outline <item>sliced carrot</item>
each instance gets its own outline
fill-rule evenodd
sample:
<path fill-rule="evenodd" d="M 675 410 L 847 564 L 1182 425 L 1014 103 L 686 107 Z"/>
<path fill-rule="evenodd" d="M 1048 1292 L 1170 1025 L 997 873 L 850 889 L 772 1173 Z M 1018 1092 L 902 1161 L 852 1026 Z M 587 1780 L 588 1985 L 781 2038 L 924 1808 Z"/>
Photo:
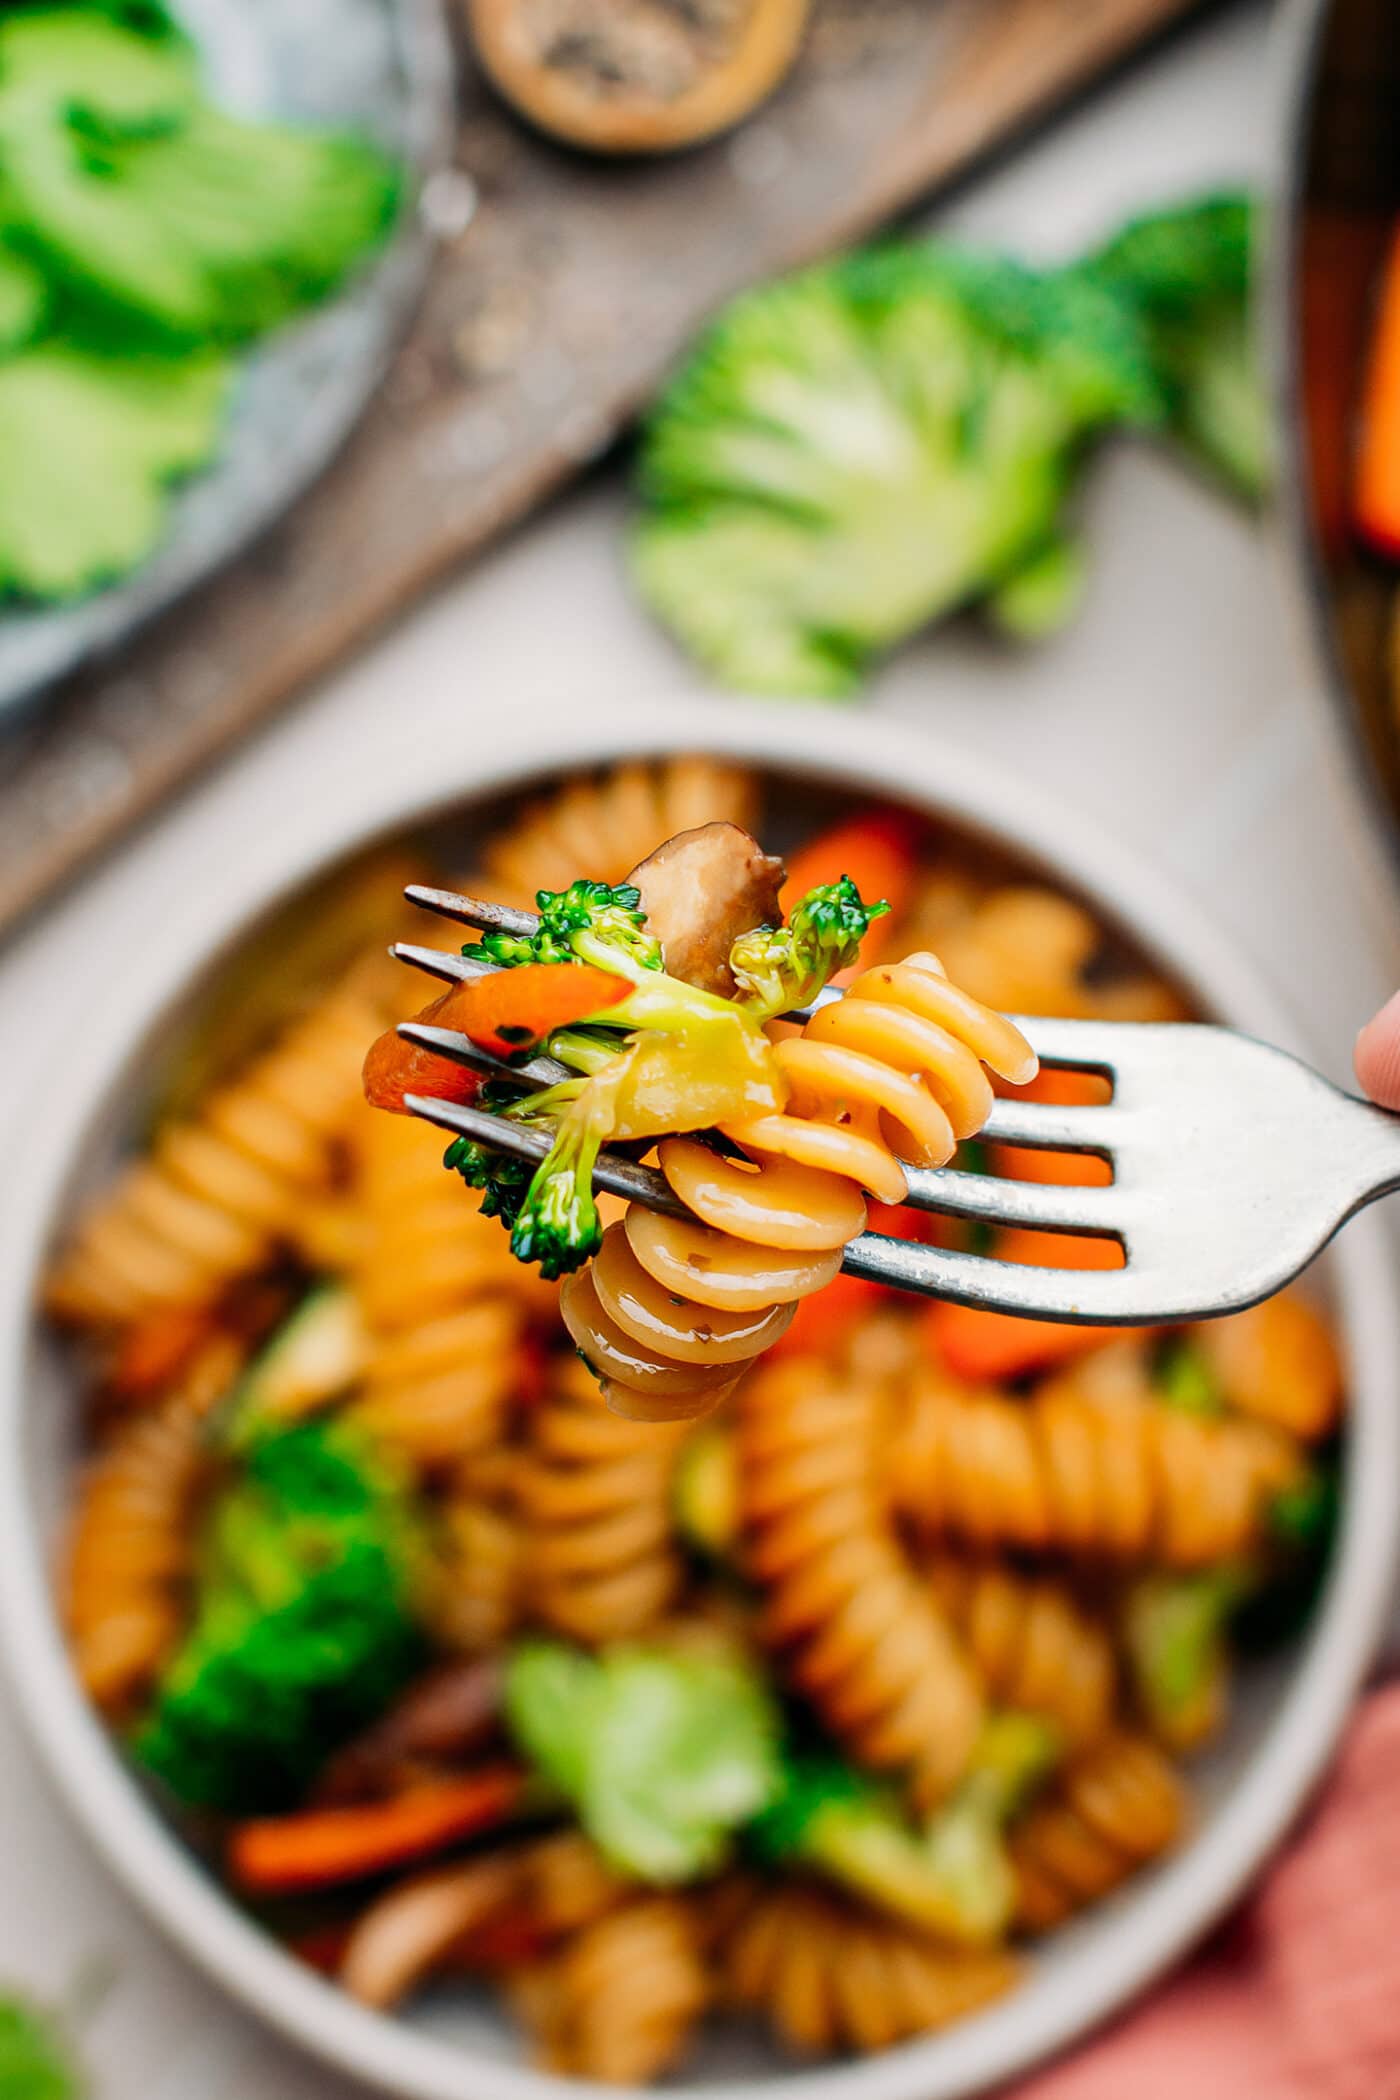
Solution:
<path fill-rule="evenodd" d="M 502 1824 L 520 1802 L 527 1780 L 514 1766 L 490 1767 L 462 1778 L 424 1783 L 388 1801 L 306 1811 L 285 1817 L 248 1821 L 232 1831 L 226 1859 L 232 1881 L 248 1892 L 270 1894 L 309 1890 L 366 1877 L 426 1857 L 454 1842 Z"/>
<path fill-rule="evenodd" d="M 939 1361 L 956 1376 L 971 1383 L 999 1382 L 1014 1379 L 1094 1350 L 1120 1330 L 1027 1318 L 936 1300 L 920 1316 L 926 1342 Z M 1014 1263 L 1086 1270 L 1114 1269 L 1123 1266 L 1123 1250 L 1113 1241 L 1016 1228 L 999 1232 L 994 1250 L 997 1256 Z"/>
<path fill-rule="evenodd" d="M 786 911 L 811 889 L 849 875 L 866 902 L 887 901 L 891 911 L 874 921 L 861 946 L 862 965 L 876 961 L 885 948 L 894 924 L 907 908 L 914 888 L 923 828 L 921 821 L 908 812 L 875 805 L 834 826 L 799 848 L 788 860 L 788 874 L 781 898 Z"/>
<path fill-rule="evenodd" d="M 1393 234 L 1382 275 L 1364 389 L 1355 469 L 1353 511 L 1358 533 L 1375 549 L 1393 559 L 1400 559 L 1400 232 Z"/>
<path fill-rule="evenodd" d="M 123 1338 L 110 1369 L 107 1383 L 113 1396 L 125 1400 L 144 1398 L 167 1386 L 186 1366 L 215 1329 L 209 1306 L 184 1308 L 175 1306 L 159 1308 L 139 1321 Z"/>
<path fill-rule="evenodd" d="M 576 962 L 530 964 L 496 972 L 457 986 L 449 996 L 451 1018 L 442 1024 L 459 1030 L 492 1055 L 504 1058 L 530 1050 L 553 1032 L 617 1004 L 633 988 L 628 978 Z"/>
<path fill-rule="evenodd" d="M 576 963 L 526 965 L 456 985 L 415 1016 L 416 1021 L 465 1034 L 494 1056 L 505 1057 L 525 1052 L 555 1030 L 615 1004 L 632 988 L 628 979 Z M 364 1091 L 373 1106 L 406 1114 L 405 1095 L 418 1094 L 456 1102 L 472 1102 L 481 1088 L 480 1076 L 466 1067 L 409 1042 L 390 1029 L 373 1043 L 364 1063 Z"/>

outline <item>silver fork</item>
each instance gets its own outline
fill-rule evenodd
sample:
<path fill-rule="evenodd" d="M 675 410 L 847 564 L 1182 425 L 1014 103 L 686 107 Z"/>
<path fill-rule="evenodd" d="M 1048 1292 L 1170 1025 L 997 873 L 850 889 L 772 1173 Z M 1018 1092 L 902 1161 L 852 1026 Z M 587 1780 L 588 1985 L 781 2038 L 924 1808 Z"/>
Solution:
<path fill-rule="evenodd" d="M 1113 1090 L 1103 1105 L 1066 1106 L 999 1098 L 981 1134 L 999 1144 L 1089 1154 L 1111 1164 L 1112 1184 L 1086 1187 L 1021 1182 L 951 1169 L 907 1169 L 910 1206 L 978 1222 L 1105 1238 L 1123 1249 L 1123 1267 L 1092 1271 L 1021 1265 L 864 1231 L 846 1247 L 847 1273 L 917 1293 L 1004 1312 L 1085 1324 L 1166 1324 L 1218 1316 L 1264 1299 L 1298 1273 L 1357 1209 L 1400 1187 L 1400 1117 L 1346 1093 L 1289 1053 L 1224 1027 L 1191 1023 L 1137 1023 L 1012 1016 L 1045 1066 L 1101 1075 Z M 474 1108 L 410 1095 L 412 1112 L 448 1130 L 531 1161 L 545 1157 L 549 1137 Z M 576 1075 L 548 1056 L 503 1065 L 459 1033 L 408 1022 L 398 1032 L 413 1043 L 528 1089 Z M 605 1150 L 594 1173 L 595 1186 L 673 1215 L 689 1215 L 657 1171 Z M 450 892 L 413 885 L 409 900 L 478 929 L 530 934 L 538 924 L 533 915 Z M 451 982 L 495 968 L 484 959 L 401 943 L 393 951 L 402 960 Z"/>

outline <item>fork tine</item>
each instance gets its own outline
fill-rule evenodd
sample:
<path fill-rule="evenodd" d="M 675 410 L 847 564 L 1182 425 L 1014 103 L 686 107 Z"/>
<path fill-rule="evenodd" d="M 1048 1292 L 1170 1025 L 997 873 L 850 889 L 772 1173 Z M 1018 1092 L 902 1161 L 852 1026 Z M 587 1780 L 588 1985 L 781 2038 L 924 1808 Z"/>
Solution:
<path fill-rule="evenodd" d="M 935 1170 L 906 1169 L 910 1207 L 991 1223 L 1122 1239 L 1123 1193 L 1111 1186 L 1042 1185 L 947 1169 Z"/>
<path fill-rule="evenodd" d="M 1123 1024 L 1072 1018 L 1014 1014 L 1007 1017 L 1025 1036 L 1042 1064 L 1050 1067 L 1082 1070 L 1112 1077 L 1117 1067 Z"/>
<path fill-rule="evenodd" d="M 847 1245 L 843 1266 L 848 1273 L 877 1282 L 966 1305 L 1054 1321 L 1098 1325 L 1133 1324 L 1161 1317 L 1149 1286 L 1148 1297 L 1139 1300 L 1139 1279 L 1131 1266 L 1102 1271 L 1043 1268 L 947 1250 L 867 1232 Z"/>
<path fill-rule="evenodd" d="M 540 921 L 537 914 L 492 901 L 425 885 L 411 884 L 405 888 L 404 895 L 408 901 L 423 908 L 486 932 L 500 932 L 528 938 L 539 931 Z"/>
<path fill-rule="evenodd" d="M 440 1127 L 528 1161 L 541 1162 L 552 1148 L 552 1135 L 485 1111 L 429 1097 L 407 1095 L 404 1102 L 413 1114 Z M 598 1156 L 592 1176 L 594 1187 L 645 1204 L 648 1208 L 681 1218 L 693 1215 L 670 1188 L 660 1173 L 605 1148 Z"/>
<path fill-rule="evenodd" d="M 463 955 L 459 952 L 396 942 L 389 951 L 394 958 L 451 983 L 470 981 L 494 972 L 498 966 L 486 959 Z"/>
<path fill-rule="evenodd" d="M 456 1062 L 506 1080 L 516 1081 L 528 1089 L 545 1088 L 579 1076 L 568 1067 L 551 1057 L 540 1055 L 518 1064 L 507 1063 L 480 1047 L 464 1034 L 418 1022 L 400 1023 L 396 1032 L 401 1038 Z"/>
<path fill-rule="evenodd" d="M 1126 1125 L 1124 1113 L 1111 1104 L 1096 1106 L 1066 1106 L 1023 1100 L 997 1098 L 978 1136 L 987 1140 L 1030 1148 L 1092 1153 L 1107 1158 L 1122 1140 Z"/>

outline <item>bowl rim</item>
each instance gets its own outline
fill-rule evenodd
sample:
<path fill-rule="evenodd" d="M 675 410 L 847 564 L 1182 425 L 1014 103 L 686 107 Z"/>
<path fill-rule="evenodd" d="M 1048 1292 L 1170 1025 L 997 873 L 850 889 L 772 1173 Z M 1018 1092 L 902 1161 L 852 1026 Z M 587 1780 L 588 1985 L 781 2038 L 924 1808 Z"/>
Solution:
<path fill-rule="evenodd" d="M 315 797 L 286 773 L 261 796 L 259 829 L 245 851 L 210 870 L 202 891 L 104 992 L 103 1029 L 56 1057 L 9 1178 L 11 1259 L 0 1265 L 0 1622 L 0 1646 L 35 1749 L 94 1848 L 146 1914 L 234 1999 L 335 2068 L 412 2100 L 566 2100 L 591 2085 L 518 2066 L 364 2008 L 298 1962 L 237 1909 L 144 1799 L 77 1685 L 56 1622 L 46 1550 L 27 1491 L 25 1386 L 39 1328 L 33 1294 L 84 1130 L 96 1123 L 145 1041 L 200 974 L 265 911 L 335 860 L 384 835 L 550 773 L 690 750 L 899 799 L 990 840 L 1097 903 L 1216 1012 L 1236 1025 L 1296 1048 L 1297 1032 L 1255 970 L 1197 907 L 1123 845 L 1034 783 L 898 719 L 662 698 L 594 712 L 535 707 L 526 754 L 508 712 L 474 718 L 458 764 L 406 735 L 368 767 L 347 752 L 321 772 Z M 1400 1315 L 1387 1239 L 1377 1219 L 1354 1220 L 1333 1260 L 1333 1283 L 1354 1386 L 1344 1514 L 1330 1577 L 1274 1719 L 1202 1834 L 1143 1884 L 1076 1929 L 1054 1964 L 983 2014 L 942 2034 L 863 2059 L 806 2070 L 671 2087 L 696 2100 L 950 2100 L 1023 2072 L 1104 2019 L 1207 1931 L 1288 1827 L 1331 1752 L 1386 1620 L 1400 1538 Z"/>

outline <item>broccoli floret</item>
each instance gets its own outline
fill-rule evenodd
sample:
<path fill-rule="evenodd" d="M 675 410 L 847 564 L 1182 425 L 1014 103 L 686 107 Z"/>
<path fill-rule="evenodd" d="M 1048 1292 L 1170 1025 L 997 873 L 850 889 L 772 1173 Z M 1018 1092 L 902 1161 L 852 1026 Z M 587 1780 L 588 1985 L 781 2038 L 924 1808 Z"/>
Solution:
<path fill-rule="evenodd" d="M 0 353 L 8 354 L 23 346 L 37 334 L 46 317 L 50 298 L 50 287 L 43 273 L 13 248 L 0 243 Z"/>
<path fill-rule="evenodd" d="M 660 971 L 663 965 L 660 943 L 645 931 L 645 915 L 640 907 L 640 890 L 632 884 L 609 885 L 580 878 L 562 892 L 540 891 L 535 895 L 540 924 L 534 935 L 487 934 L 475 948 L 468 946 L 463 953 L 482 953 L 506 967 L 580 960 L 616 971 L 620 954 L 640 968 Z"/>
<path fill-rule="evenodd" d="M 583 1096 L 561 1118 L 551 1150 L 534 1174 L 516 1212 L 511 1234 L 511 1249 L 519 1261 L 538 1264 L 544 1277 L 553 1280 L 582 1266 L 601 1246 L 602 1226 L 592 1187 L 592 1174 L 606 1131 L 599 1118 L 590 1114 L 588 1098 Z"/>
<path fill-rule="evenodd" d="M 842 875 L 838 881 L 813 888 L 797 903 L 784 927 L 760 928 L 741 936 L 731 947 L 730 966 L 742 999 L 767 1017 L 809 1003 L 834 975 L 857 960 L 861 943 L 871 923 L 891 908 L 883 900 L 866 905 L 850 876 Z"/>
<path fill-rule="evenodd" d="M 1007 1713 L 989 1719 L 971 1769 L 953 1796 L 922 1830 L 915 1826 L 893 1798 L 833 1755 L 789 1753 L 783 1761 L 783 1792 L 747 1830 L 748 1841 L 763 1860 L 778 1866 L 801 1865 L 825 1875 L 917 1926 L 972 1945 L 992 1940 L 1006 1927 L 1014 1896 L 1012 1874 L 1002 1841 L 1005 1824 L 1056 1762 L 1060 1747 L 1052 1729 L 1031 1715 Z"/>
<path fill-rule="evenodd" d="M 342 1424 L 316 1422 L 281 1431 L 256 1444 L 208 1511 L 201 1547 L 193 1622 L 183 1644 L 164 1672 L 151 1713 L 134 1740 L 136 1757 L 187 1803 L 241 1814 L 283 1808 L 297 1800 L 327 1754 L 386 1707 L 423 1659 L 423 1643 L 413 1615 L 419 1539 L 409 1489 L 386 1455 Z"/>
<path fill-rule="evenodd" d="M 1189 1336 L 1178 1336 L 1166 1343 L 1159 1353 L 1153 1369 L 1153 1388 L 1165 1405 L 1177 1411 L 1208 1417 L 1217 1416 L 1224 1412 L 1224 1396 L 1218 1379 L 1207 1356 Z"/>
<path fill-rule="evenodd" d="M 1268 491 L 1273 468 L 1273 433 L 1260 361 L 1251 333 L 1250 289 L 1259 218 L 1258 206 L 1246 195 L 1227 192 L 1135 219 L 1089 261 L 1085 272 L 1138 314 L 1168 408 L 1168 427 L 1189 453 L 1243 500 L 1255 504 Z"/>
<path fill-rule="evenodd" d="M 777 1715 L 768 1689 L 743 1658 L 719 1652 L 619 1647 L 594 1658 L 556 1641 L 530 1641 L 516 1648 L 507 1665 L 505 1697 L 507 1719 L 518 1743 L 540 1774 L 571 1801 L 584 1828 L 614 1865 L 652 1883 L 691 1881 L 723 1864 L 734 1832 L 765 1806 L 779 1782 L 776 1757 Z"/>
<path fill-rule="evenodd" d="M 1136 1701 L 1146 1720 L 1163 1741 L 1181 1750 L 1194 1746 L 1214 1729 L 1223 1705 L 1228 1669 L 1227 1637 L 1232 1613 L 1258 1583 L 1257 1573 L 1237 1565 L 1197 1572 L 1146 1576 L 1129 1589 L 1122 1615 L 1123 1649 Z"/>
<path fill-rule="evenodd" d="M 989 595 L 983 605 L 984 615 L 1009 639 L 1027 643 L 1042 640 L 1067 625 L 1079 608 L 1086 580 L 1086 558 L 1081 542 L 1062 533 L 1049 541 Z"/>
<path fill-rule="evenodd" d="M 58 2020 L 26 1999 L 7 1995 L 0 1999 L 0 2093 L 7 2100 L 78 2100 L 86 2085 L 79 2071 L 69 2040 Z"/>
<path fill-rule="evenodd" d="M 580 961 L 629 979 L 634 989 L 607 1009 L 606 1024 L 563 1029 L 548 1039 L 549 1052 L 584 1075 L 540 1092 L 503 1101 L 504 1115 L 553 1133 L 552 1147 L 538 1167 L 501 1166 L 472 1145 L 450 1147 L 446 1162 L 487 1193 L 487 1207 L 510 1223 L 514 1253 L 553 1279 L 580 1266 L 597 1251 L 602 1231 L 591 1187 L 598 1150 L 612 1140 L 655 1135 L 778 1107 L 771 1054 L 757 1014 L 667 973 L 658 941 L 646 931 L 637 887 L 579 880 L 563 891 L 538 893 L 540 927 L 530 936 L 488 935 L 476 950 L 506 968 L 541 962 Z M 666 1037 L 671 1039 L 691 1081 L 683 1108 L 677 1072 L 660 1069 L 654 1053 Z M 681 1120 L 692 1109 L 698 1122 Z"/>
<path fill-rule="evenodd" d="M 643 512 L 632 547 L 635 578 L 644 599 L 684 646 L 727 682 L 752 691 L 837 697 L 850 692 L 873 657 L 939 616 L 995 593 L 1055 536 L 1087 441 L 1116 422 L 1155 423 L 1163 408 L 1135 314 L 1103 287 L 1073 272 L 1039 273 L 1008 260 L 926 243 L 884 247 L 808 271 L 742 297 L 717 321 L 662 397 L 644 436 L 639 475 Z"/>
<path fill-rule="evenodd" d="M 163 533 L 170 482 L 204 463 L 217 441 L 229 390 L 230 370 L 218 357 L 159 358 L 97 356 L 47 337 L 0 361 L 0 454 L 7 466 L 0 488 L 0 599 L 8 593 L 52 599 L 69 599 L 133 567 L 150 553 Z"/>

